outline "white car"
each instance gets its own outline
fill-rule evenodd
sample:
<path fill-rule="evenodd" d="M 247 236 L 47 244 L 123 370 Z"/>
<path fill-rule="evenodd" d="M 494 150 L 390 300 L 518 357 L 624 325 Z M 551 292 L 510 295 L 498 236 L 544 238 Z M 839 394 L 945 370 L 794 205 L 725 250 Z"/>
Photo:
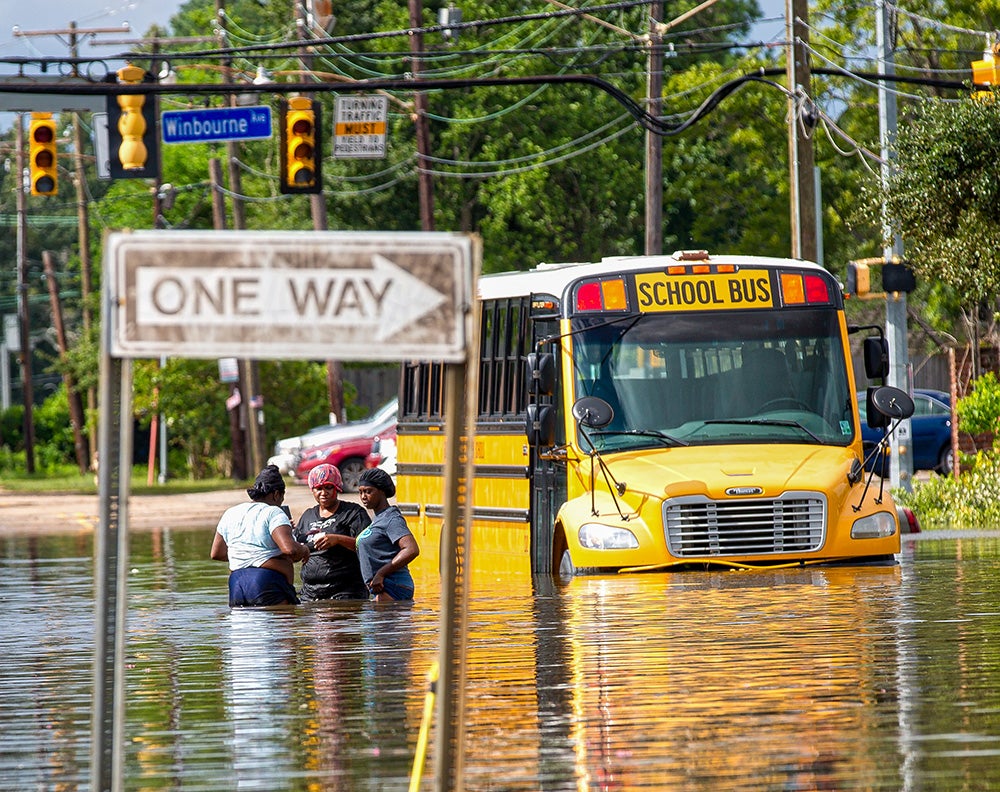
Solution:
<path fill-rule="evenodd" d="M 338 424 L 328 424 L 314 427 L 302 435 L 283 439 L 275 443 L 273 456 L 269 458 L 267 463 L 276 465 L 282 474 L 288 476 L 293 475 L 304 449 L 314 448 L 332 443 L 342 438 L 348 438 L 365 434 L 369 426 L 376 426 L 386 422 L 391 418 L 391 423 L 395 424 L 395 417 L 398 411 L 398 399 L 392 399 L 367 418 Z"/>
<path fill-rule="evenodd" d="M 366 460 L 365 464 L 366 468 L 377 467 L 383 470 L 395 479 L 397 454 L 395 437 L 380 437 L 376 438 L 372 448 L 372 452 Z"/>

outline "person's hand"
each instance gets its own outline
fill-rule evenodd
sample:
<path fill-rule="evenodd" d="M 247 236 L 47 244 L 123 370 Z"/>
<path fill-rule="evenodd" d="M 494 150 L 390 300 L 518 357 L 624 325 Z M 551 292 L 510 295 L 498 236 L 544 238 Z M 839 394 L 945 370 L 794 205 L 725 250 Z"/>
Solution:
<path fill-rule="evenodd" d="M 337 543 L 333 540 L 333 535 L 324 532 L 313 535 L 312 540 L 312 547 L 318 551 L 324 551 L 329 549 Z"/>
<path fill-rule="evenodd" d="M 367 585 L 372 594 L 377 595 L 383 592 L 384 588 L 384 577 L 381 570 L 374 575 Z"/>

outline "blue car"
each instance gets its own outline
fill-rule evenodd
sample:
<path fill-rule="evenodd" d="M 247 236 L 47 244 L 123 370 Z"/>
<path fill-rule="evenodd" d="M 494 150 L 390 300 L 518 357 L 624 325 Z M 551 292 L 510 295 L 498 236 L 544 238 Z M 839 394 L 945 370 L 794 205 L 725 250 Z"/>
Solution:
<path fill-rule="evenodd" d="M 915 389 L 913 395 L 915 410 L 911 419 L 913 470 L 930 470 L 946 475 L 951 473 L 954 461 L 951 442 L 951 418 L 950 393 L 929 389 Z M 883 430 L 869 428 L 866 418 L 866 393 L 859 393 L 858 398 L 865 457 L 867 461 L 866 469 L 870 470 L 881 467 L 878 456 L 870 454 L 883 437 Z M 888 460 L 887 455 L 882 461 L 886 476 L 888 473 Z"/>

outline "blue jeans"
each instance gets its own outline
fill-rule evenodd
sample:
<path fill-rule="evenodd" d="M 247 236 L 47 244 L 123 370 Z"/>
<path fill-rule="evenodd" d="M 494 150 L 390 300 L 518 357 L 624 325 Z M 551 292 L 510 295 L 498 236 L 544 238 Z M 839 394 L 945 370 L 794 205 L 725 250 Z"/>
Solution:
<path fill-rule="evenodd" d="M 394 600 L 412 600 L 414 597 L 414 582 L 407 568 L 395 572 L 383 580 L 384 592 L 390 596 Z"/>

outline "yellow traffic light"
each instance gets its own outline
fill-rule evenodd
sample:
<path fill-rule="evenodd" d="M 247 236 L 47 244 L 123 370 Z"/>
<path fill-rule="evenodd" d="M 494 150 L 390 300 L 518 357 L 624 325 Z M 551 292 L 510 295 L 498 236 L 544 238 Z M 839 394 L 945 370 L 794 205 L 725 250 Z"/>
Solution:
<path fill-rule="evenodd" d="M 123 169 L 127 171 L 141 170 L 145 168 L 148 155 L 148 151 L 144 141 L 147 130 L 147 126 L 143 113 L 143 107 L 145 103 L 145 96 L 138 94 L 133 95 L 118 95 L 117 102 L 122 111 L 118 120 L 118 130 L 121 136 L 121 143 L 118 150 L 118 158 Z M 145 73 L 141 67 L 129 65 L 117 71 L 119 82 L 125 84 L 137 84 L 143 80 Z"/>
<path fill-rule="evenodd" d="M 973 61 L 971 65 L 973 77 L 972 81 L 974 86 L 986 86 L 988 90 L 974 90 L 972 95 L 975 100 L 993 100 L 993 91 L 1000 87 L 1000 45 L 994 45 L 983 52 L 983 60 Z"/>
<path fill-rule="evenodd" d="M 853 261 L 848 263 L 845 290 L 846 296 L 853 296 L 862 297 L 866 295 L 870 292 L 870 272 L 867 262 Z"/>
<path fill-rule="evenodd" d="M 50 113 L 33 113 L 29 128 L 29 153 L 30 191 L 32 195 L 56 195 L 58 190 L 56 125 Z"/>
<path fill-rule="evenodd" d="M 282 126 L 282 173 L 281 192 L 286 193 L 320 193 L 322 185 L 321 174 L 321 153 L 317 142 L 319 138 L 320 108 L 311 100 L 301 96 L 288 99 L 283 111 Z"/>

